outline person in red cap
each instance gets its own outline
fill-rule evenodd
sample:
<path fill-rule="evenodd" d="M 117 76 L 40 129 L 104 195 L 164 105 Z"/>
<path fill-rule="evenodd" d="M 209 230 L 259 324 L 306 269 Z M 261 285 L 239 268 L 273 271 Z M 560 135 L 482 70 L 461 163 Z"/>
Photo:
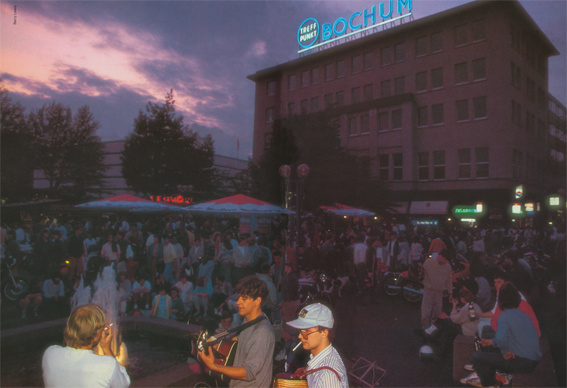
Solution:
<path fill-rule="evenodd" d="M 333 314 L 327 306 L 317 303 L 306 306 L 300 312 L 297 319 L 286 323 L 292 327 L 300 330 L 298 336 L 304 349 L 311 352 L 310 359 L 304 372 L 306 375 L 307 383 L 310 388 L 345 388 L 349 387 L 348 379 L 346 369 L 342 360 L 338 352 L 331 344 L 335 335 Z"/>

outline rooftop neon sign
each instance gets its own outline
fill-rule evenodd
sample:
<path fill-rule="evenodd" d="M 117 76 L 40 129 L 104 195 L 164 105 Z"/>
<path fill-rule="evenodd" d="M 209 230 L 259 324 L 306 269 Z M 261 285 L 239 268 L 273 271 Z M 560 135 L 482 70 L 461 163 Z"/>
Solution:
<path fill-rule="evenodd" d="M 397 0 L 397 12 L 398 16 L 393 16 L 394 12 L 394 0 L 386 0 L 387 6 L 382 2 L 379 3 L 378 11 L 381 20 L 377 21 L 377 13 L 375 4 L 369 9 L 355 12 L 346 18 L 340 17 L 333 23 L 325 23 L 321 25 L 318 20 L 312 17 L 306 19 L 299 25 L 297 36 L 297 41 L 300 47 L 299 54 L 320 46 L 328 44 L 368 30 L 400 20 L 411 15 L 412 7 L 412 0 Z M 401 12 L 407 8 L 408 13 Z"/>

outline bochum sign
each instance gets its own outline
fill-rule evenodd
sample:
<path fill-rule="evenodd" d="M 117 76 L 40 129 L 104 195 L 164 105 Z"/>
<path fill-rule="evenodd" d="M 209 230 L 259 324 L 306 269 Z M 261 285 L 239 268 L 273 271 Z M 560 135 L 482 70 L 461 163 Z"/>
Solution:
<path fill-rule="evenodd" d="M 407 17 L 411 16 L 412 6 L 412 0 L 387 0 L 378 4 L 378 15 L 375 4 L 369 9 L 364 9 L 362 12 L 358 11 L 351 14 L 348 18 L 340 17 L 333 23 L 325 23 L 321 25 L 317 19 L 311 17 L 304 20 L 299 27 L 297 35 L 297 40 L 300 47 L 299 54 L 301 54 L 318 47 L 324 46 L 328 47 L 339 40 L 368 32 L 377 32 L 377 28 L 389 24 Z M 397 1 L 397 17 L 394 13 L 394 1 Z M 402 12 L 407 9 L 406 13 Z"/>

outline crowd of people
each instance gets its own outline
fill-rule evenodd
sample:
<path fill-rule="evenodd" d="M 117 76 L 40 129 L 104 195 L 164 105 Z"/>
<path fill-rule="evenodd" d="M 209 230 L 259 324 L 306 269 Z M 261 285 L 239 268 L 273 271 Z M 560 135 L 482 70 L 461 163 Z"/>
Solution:
<path fill-rule="evenodd" d="M 29 271 L 31 278 L 29 291 L 19 302 L 22 318 L 47 312 L 68 315 L 70 299 L 81 282 L 94 282 L 103 267 L 113 265 L 117 274 L 117 290 L 120 296 L 120 315 L 147 314 L 164 319 L 193 320 L 213 317 L 219 322 L 218 331 L 239 325 L 243 319 L 237 289 L 240 281 L 253 275 L 266 285 L 266 295 L 262 299 L 261 309 L 271 323 L 281 322 L 285 344 L 284 354 L 297 341 L 294 321 L 300 308 L 298 286 L 300 278 L 309 276 L 308 270 L 324 271 L 331 279 L 345 279 L 354 291 L 372 298 L 378 295 L 381 278 L 384 273 L 414 266 L 420 268 L 424 289 L 421 312 L 421 335 L 426 336 L 432 324 L 443 333 L 440 353 L 448 351 L 456 334 L 479 335 L 499 347 L 503 343 L 496 327 L 501 310 L 513 310 L 516 302 L 499 308 L 498 292 L 503 284 L 521 294 L 520 309 L 537 300 L 552 287 L 564 287 L 565 259 L 565 238 L 561 228 L 505 227 L 468 228 L 451 224 L 436 229 L 424 229 L 400 222 L 339 223 L 326 217 L 311 218 L 303 222 L 294 236 L 286 235 L 284 218 L 274 218 L 269 233 L 239 233 L 238 220 L 229 218 L 193 218 L 189 216 L 139 217 L 106 216 L 97 218 L 59 220 L 45 217 L 33 224 L 4 225 L 1 232 L 3 257 L 15 259 L 21 269 Z M 493 383 L 481 360 L 472 361 L 475 375 L 464 382 Z M 448 297 L 453 306 L 450 315 L 442 312 L 443 297 Z M 538 332 L 537 320 L 531 319 Z"/>

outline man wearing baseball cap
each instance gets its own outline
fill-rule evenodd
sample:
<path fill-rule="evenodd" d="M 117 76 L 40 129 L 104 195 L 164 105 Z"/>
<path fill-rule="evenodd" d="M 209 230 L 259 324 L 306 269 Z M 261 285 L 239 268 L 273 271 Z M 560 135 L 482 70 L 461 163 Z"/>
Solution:
<path fill-rule="evenodd" d="M 306 372 L 307 385 L 311 388 L 348 388 L 348 378 L 344 364 L 340 356 L 336 350 L 331 344 L 335 334 L 333 329 L 334 321 L 331 310 L 327 306 L 317 303 L 306 306 L 300 312 L 297 319 L 286 323 L 292 327 L 300 330 L 298 337 L 300 340 L 303 348 L 311 352 L 310 359 L 307 365 Z"/>

